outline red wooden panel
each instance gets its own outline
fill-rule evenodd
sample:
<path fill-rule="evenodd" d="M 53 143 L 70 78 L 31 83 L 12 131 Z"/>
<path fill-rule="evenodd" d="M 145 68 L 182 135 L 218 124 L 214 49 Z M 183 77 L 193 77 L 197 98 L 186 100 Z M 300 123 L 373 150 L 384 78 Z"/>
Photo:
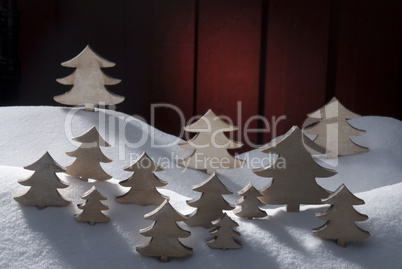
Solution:
<path fill-rule="evenodd" d="M 19 0 L 17 3 L 20 16 L 20 30 L 18 46 L 18 52 L 21 63 L 22 75 L 19 94 L 20 100 L 20 105 L 44 104 L 43 103 L 53 102 L 52 95 L 47 94 L 48 90 L 37 82 L 38 78 L 49 75 L 47 71 L 54 67 L 47 67 L 45 57 L 49 54 L 49 50 L 44 47 L 51 41 L 50 35 L 55 31 L 55 0 L 45 0 L 41 1 L 40 8 L 37 8 L 39 4 L 34 1 L 25 1 Z M 35 91 L 31 90 L 35 87 Z"/>
<path fill-rule="evenodd" d="M 220 1 L 212 0 L 199 0 L 198 43 L 196 99 L 196 113 L 202 116 L 210 107 L 218 115 L 227 115 L 237 127 L 242 127 L 248 118 L 258 113 L 259 64 L 260 60 L 261 24 L 261 0 L 224 0 Z M 236 138 L 246 142 L 242 134 L 243 128 L 239 128 Z M 252 141 L 256 141 L 256 133 L 249 135 Z M 256 121 L 251 124 L 251 128 L 256 128 Z M 238 110 L 238 102 L 241 102 L 241 111 Z M 242 150 L 249 149 L 249 147 L 243 147 Z"/>
<path fill-rule="evenodd" d="M 301 125 L 306 118 L 306 114 L 322 106 L 325 100 L 326 74 L 329 31 L 330 1 L 317 0 L 295 1 L 272 0 L 269 5 L 268 26 L 267 64 L 266 71 L 265 115 L 272 124 L 271 117 L 285 115 L 287 119 L 278 124 L 277 134 L 269 134 L 265 136 L 266 143 L 277 135 L 286 132 L 294 125 Z"/>
<path fill-rule="evenodd" d="M 385 1 L 374 1 L 342 0 L 339 5 L 338 30 L 337 71 L 336 82 L 336 94 L 339 100 L 352 110 L 361 114 L 395 116 L 397 105 L 396 101 L 398 77 L 398 69 L 400 57 L 402 14 L 402 2 L 397 0 Z"/>
<path fill-rule="evenodd" d="M 154 0 L 152 52 L 152 64 L 151 103 L 168 103 L 176 106 L 183 114 L 187 120 L 193 116 L 194 83 L 195 29 L 195 0 Z M 180 134 L 182 127 L 179 114 L 171 108 L 156 108 L 154 116 L 156 127 L 162 130 L 176 135 Z"/>

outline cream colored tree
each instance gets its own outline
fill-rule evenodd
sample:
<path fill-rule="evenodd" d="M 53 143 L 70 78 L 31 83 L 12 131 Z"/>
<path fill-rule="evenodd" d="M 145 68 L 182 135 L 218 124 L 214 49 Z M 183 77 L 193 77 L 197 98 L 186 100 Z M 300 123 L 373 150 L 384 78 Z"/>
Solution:
<path fill-rule="evenodd" d="M 78 204 L 78 208 L 84 210 L 80 214 L 76 214 L 75 217 L 76 220 L 82 222 L 87 222 L 91 225 L 94 225 L 96 223 L 104 223 L 109 222 L 110 218 L 101 212 L 104 210 L 108 210 L 109 208 L 108 206 L 103 204 L 100 200 L 106 200 L 108 199 L 98 192 L 95 186 L 94 186 L 82 196 L 82 199 L 86 200 L 86 202 L 82 204 Z"/>
<path fill-rule="evenodd" d="M 221 119 L 210 109 L 197 121 L 190 125 L 184 127 L 184 131 L 197 133 L 191 140 L 179 144 L 182 148 L 193 150 L 193 152 L 190 156 L 179 162 L 180 165 L 193 169 L 204 170 L 209 174 L 215 173 L 217 169 L 225 169 L 238 168 L 244 165 L 245 161 L 233 157 L 227 150 L 232 149 L 240 148 L 242 143 L 231 140 L 225 136 L 224 132 L 235 131 L 239 128 L 228 124 Z"/>
<path fill-rule="evenodd" d="M 239 191 L 238 194 L 242 196 L 240 199 L 236 200 L 236 202 L 239 206 L 234 211 L 235 215 L 240 217 L 249 219 L 258 218 L 262 218 L 268 215 L 267 213 L 258 207 L 265 205 L 257 198 L 262 196 L 261 192 L 256 189 L 250 182 L 246 187 Z"/>
<path fill-rule="evenodd" d="M 287 204 L 287 212 L 298 212 L 300 204 L 322 204 L 321 199 L 328 197 L 330 192 L 318 185 L 315 179 L 317 177 L 321 178 L 330 177 L 336 174 L 335 171 L 321 166 L 315 162 L 309 151 L 306 147 L 310 148 L 318 152 L 325 152 L 325 150 L 306 137 L 298 127 L 294 125 L 283 137 L 260 149 L 264 153 L 278 154 L 278 158 L 266 168 L 255 169 L 254 173 L 260 176 L 273 178 L 270 184 L 262 192 L 263 196 L 259 198 L 264 204 Z"/>
<path fill-rule="evenodd" d="M 88 131 L 80 136 L 73 138 L 73 140 L 82 143 L 79 148 L 71 152 L 65 153 L 69 156 L 77 158 L 72 164 L 66 167 L 66 172 L 67 174 L 81 179 L 87 181 L 89 178 L 98 180 L 99 181 L 106 181 L 112 177 L 103 170 L 100 163 L 108 163 L 112 161 L 103 154 L 99 146 L 109 147 L 110 146 L 99 134 L 95 126 L 94 126 Z"/>
<path fill-rule="evenodd" d="M 362 229 L 355 224 L 355 221 L 364 221 L 368 219 L 368 216 L 357 212 L 352 205 L 360 205 L 365 204 L 363 200 L 356 197 L 348 190 L 344 184 L 343 184 L 333 193 L 327 198 L 323 199 L 323 203 L 331 204 L 330 208 L 323 213 L 316 213 L 316 216 L 320 219 L 328 221 L 320 227 L 313 229 L 313 233 L 319 237 L 325 239 L 330 239 L 335 240 L 339 246 L 345 247 L 347 241 L 358 240 L 362 240 L 369 237 L 370 233 Z"/>
<path fill-rule="evenodd" d="M 145 245 L 137 247 L 136 249 L 141 255 L 159 257 L 161 262 L 168 262 L 170 257 L 185 257 L 192 254 L 192 249 L 182 244 L 178 238 L 184 238 L 188 237 L 192 234 L 178 226 L 177 221 L 184 221 L 186 217 L 177 212 L 170 204 L 168 200 L 165 200 L 160 206 L 153 211 L 145 215 L 145 219 L 151 220 L 155 221 L 152 225 L 144 229 L 141 229 L 140 232 L 143 236 L 152 237 Z"/>
<path fill-rule="evenodd" d="M 65 172 L 65 169 L 54 160 L 47 151 L 41 158 L 32 164 L 24 167 L 24 169 L 35 171 L 28 179 L 18 182 L 22 185 L 31 187 L 25 194 L 14 198 L 19 203 L 23 205 L 29 205 L 36 206 L 40 209 L 50 206 L 60 207 L 68 205 L 71 202 L 67 200 L 56 190 L 59 188 L 67 188 L 69 185 L 59 179 L 56 173 L 59 172 Z"/>
<path fill-rule="evenodd" d="M 201 196 L 197 199 L 187 201 L 187 205 L 198 208 L 191 214 L 187 216 L 189 218 L 184 222 L 191 226 L 202 226 L 206 228 L 213 228 L 212 221 L 218 219 L 222 214 L 222 210 L 231 210 L 235 207 L 231 205 L 221 196 L 227 194 L 225 195 L 233 194 L 218 178 L 214 173 L 208 179 L 199 185 L 194 187 L 193 190 L 198 192 L 202 192 Z"/>
<path fill-rule="evenodd" d="M 76 69 L 71 75 L 56 80 L 58 82 L 65 85 L 74 85 L 70 91 L 54 97 L 54 100 L 59 103 L 66 105 L 85 105 L 85 110 L 94 111 L 95 105 L 112 105 L 120 103 L 124 101 L 124 97 L 109 92 L 105 87 L 105 85 L 113 85 L 118 84 L 121 80 L 110 77 L 106 75 L 102 72 L 101 68 L 114 67 L 115 63 L 108 61 L 97 54 L 87 45 L 83 51 L 79 55 L 72 59 L 61 64 L 62 66 L 76 68 Z"/>
<path fill-rule="evenodd" d="M 320 120 L 317 124 L 310 128 L 305 129 L 304 133 L 311 135 L 317 135 L 314 142 L 328 150 L 327 153 L 328 158 L 335 158 L 339 156 L 352 155 L 360 153 L 367 152 L 368 148 L 358 145 L 350 139 L 350 136 L 358 136 L 364 134 L 366 131 L 358 129 L 350 125 L 348 121 L 350 119 L 362 117 L 359 115 L 354 113 L 347 109 L 334 97 L 322 108 L 312 113 L 308 114 L 308 118 L 316 120 Z"/>
<path fill-rule="evenodd" d="M 134 174 L 126 180 L 119 182 L 120 185 L 126 187 L 131 187 L 131 189 L 125 194 L 116 198 L 117 203 L 130 204 L 136 204 L 144 206 L 149 205 L 154 205 L 158 206 L 165 201 L 168 197 L 162 195 L 157 191 L 156 187 L 162 187 L 168 184 L 160 179 L 153 173 L 156 172 L 163 171 L 163 168 L 156 165 L 148 155 L 144 152 L 133 164 L 125 168 L 123 170 L 134 172 Z"/>
<path fill-rule="evenodd" d="M 231 219 L 225 212 L 222 217 L 212 222 L 215 228 L 209 233 L 214 237 L 206 242 L 209 247 L 213 248 L 217 248 L 225 250 L 228 249 L 236 249 L 241 248 L 242 245 L 234 238 L 240 236 L 239 232 L 233 230 L 233 226 L 234 227 L 240 226 L 236 222 Z"/>

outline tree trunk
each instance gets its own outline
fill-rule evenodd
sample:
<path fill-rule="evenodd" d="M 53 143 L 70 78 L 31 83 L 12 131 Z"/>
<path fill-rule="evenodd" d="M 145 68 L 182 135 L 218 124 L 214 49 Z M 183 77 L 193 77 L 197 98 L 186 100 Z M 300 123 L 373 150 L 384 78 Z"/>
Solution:
<path fill-rule="evenodd" d="M 299 207 L 301 206 L 298 204 L 288 204 L 287 207 L 287 212 L 298 212 L 300 211 Z"/>
<path fill-rule="evenodd" d="M 344 239 L 337 239 L 337 244 L 342 247 L 346 247 L 346 243 Z"/>
<path fill-rule="evenodd" d="M 163 262 L 168 262 L 169 261 L 169 257 L 167 256 L 160 256 L 160 261 Z"/>

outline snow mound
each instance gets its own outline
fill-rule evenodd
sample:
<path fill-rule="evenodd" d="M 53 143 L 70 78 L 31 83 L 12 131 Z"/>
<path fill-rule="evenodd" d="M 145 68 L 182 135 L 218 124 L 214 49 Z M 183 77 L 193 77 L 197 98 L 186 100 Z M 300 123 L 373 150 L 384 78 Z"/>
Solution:
<path fill-rule="evenodd" d="M 259 220 L 249 220 L 241 219 L 229 212 L 229 216 L 239 223 L 241 249 L 224 251 L 209 248 L 204 242 L 211 237 L 206 229 L 180 224 L 183 228 L 192 232 L 191 237 L 180 240 L 186 245 L 193 248 L 194 254 L 186 259 L 173 259 L 167 264 L 162 264 L 155 258 L 141 256 L 135 251 L 135 247 L 145 243 L 148 239 L 139 234 L 139 230 L 152 224 L 142 216 L 153 210 L 154 206 L 121 205 L 115 202 L 115 198 L 128 190 L 117 183 L 131 175 L 122 169 L 144 151 L 167 169 L 157 174 L 169 184 L 158 191 L 170 197 L 173 208 L 186 215 L 194 210 L 184 202 L 200 195 L 191 189 L 209 176 L 201 172 L 177 167 L 174 156 L 186 157 L 190 152 L 176 146 L 180 139 L 162 132 L 130 116 L 113 111 L 101 110 L 94 112 L 56 107 L 0 107 L 0 234 L 0 268 L 153 268 L 160 266 L 167 268 L 242 268 L 246 267 L 293 268 L 400 268 L 399 254 L 402 247 L 402 235 L 400 225 L 402 221 L 402 140 L 402 123 L 396 119 L 381 117 L 364 117 L 350 121 L 355 127 L 367 130 L 366 134 L 352 139 L 357 143 L 370 149 L 368 153 L 331 160 L 319 160 L 320 164 L 334 169 L 339 172 L 335 177 L 317 180 L 323 186 L 333 191 L 343 183 L 358 197 L 366 201 L 366 205 L 356 206 L 356 210 L 369 216 L 369 220 L 357 224 L 362 228 L 370 232 L 372 237 L 360 242 L 352 242 L 345 248 L 338 247 L 333 241 L 325 241 L 314 236 L 311 230 L 324 223 L 315 217 L 315 213 L 324 211 L 328 206 L 301 206 L 301 213 L 286 213 L 284 206 L 264 206 L 269 217 Z M 70 184 L 69 188 L 59 190 L 65 197 L 73 202 L 68 207 L 38 209 L 34 207 L 21 206 L 12 198 L 24 193 L 28 188 L 16 182 L 29 177 L 33 172 L 21 168 L 35 161 L 48 150 L 55 160 L 65 166 L 74 161 L 64 153 L 78 147 L 70 139 L 89 130 L 94 125 L 100 129 L 100 133 L 113 147 L 101 149 L 114 162 L 101 165 L 115 178 L 106 182 L 89 181 L 84 182 L 60 173 L 60 178 Z M 75 221 L 73 215 L 79 211 L 76 205 L 84 201 L 79 197 L 94 185 L 108 200 L 104 202 L 110 209 L 105 212 L 111 219 L 110 223 L 91 225 Z M 232 203 L 239 197 L 236 193 L 251 181 L 259 189 L 268 184 L 269 179 L 255 176 L 249 167 L 218 171 L 218 176 L 235 194 L 224 197 Z M 240 156 L 251 160 L 267 157 L 256 149 Z"/>

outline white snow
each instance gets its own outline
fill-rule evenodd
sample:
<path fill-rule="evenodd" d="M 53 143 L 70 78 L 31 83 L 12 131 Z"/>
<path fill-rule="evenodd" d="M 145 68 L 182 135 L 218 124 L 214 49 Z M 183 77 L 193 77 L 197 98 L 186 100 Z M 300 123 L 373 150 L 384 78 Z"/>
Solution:
<path fill-rule="evenodd" d="M 127 178 L 130 174 L 122 169 L 144 151 L 166 169 L 157 175 L 169 184 L 158 190 L 170 197 L 172 205 L 183 215 L 194 211 L 185 201 L 200 195 L 192 190 L 192 186 L 200 183 L 208 177 L 205 173 L 177 166 L 173 160 L 176 156 L 186 157 L 190 152 L 177 146 L 179 140 L 125 114 L 107 110 L 88 112 L 82 110 L 57 107 L 0 107 L 0 268 L 216 268 L 400 268 L 402 264 L 400 255 L 402 248 L 402 122 L 391 118 L 371 116 L 352 120 L 351 125 L 368 131 L 365 135 L 352 138 L 355 142 L 370 149 L 368 153 L 331 160 L 319 160 L 320 164 L 334 169 L 339 173 L 332 178 L 318 179 L 319 184 L 333 191 L 343 183 L 358 197 L 366 201 L 366 205 L 356 206 L 356 210 L 369 216 L 369 220 L 358 223 L 360 227 L 370 232 L 372 237 L 359 242 L 352 242 L 345 248 L 338 247 L 333 241 L 322 240 L 312 235 L 312 229 L 324 223 L 315 217 L 315 213 L 324 211 L 328 206 L 301 206 L 301 213 L 287 213 L 284 206 L 265 206 L 269 217 L 259 220 L 243 220 L 228 212 L 229 216 L 239 223 L 241 249 L 224 251 L 210 248 L 204 242 L 211 237 L 206 229 L 180 224 L 183 228 L 192 232 L 191 237 L 180 240 L 186 245 L 193 248 L 193 255 L 183 259 L 172 259 L 168 264 L 162 264 L 155 258 L 142 256 L 135 251 L 135 247 L 144 243 L 149 239 L 139 234 L 139 230 L 152 224 L 142 216 L 153 210 L 153 206 L 122 205 L 115 202 L 115 198 L 128 190 L 118 185 L 119 181 Z M 102 149 L 106 156 L 115 161 L 101 166 L 115 178 L 107 182 L 88 181 L 84 182 L 60 173 L 60 178 L 70 183 L 70 187 L 59 191 L 72 202 L 68 207 L 39 209 L 29 206 L 21 206 L 12 198 L 24 193 L 28 188 L 16 182 L 29 177 L 33 172 L 21 168 L 37 160 L 45 151 L 49 151 L 55 160 L 65 166 L 74 161 L 64 153 L 73 150 L 78 146 L 71 141 L 71 137 L 81 135 L 95 124 L 100 132 L 113 147 Z M 83 202 L 79 197 L 94 185 L 108 199 L 105 203 L 111 208 L 105 212 L 111 219 L 110 223 L 91 225 L 75 221 L 73 214 L 80 212 L 75 204 Z M 218 170 L 218 177 L 236 194 L 224 196 L 232 204 L 239 196 L 235 193 L 251 182 L 259 189 L 268 184 L 269 179 L 254 175 L 250 166 L 238 169 Z M 245 158 L 258 160 L 269 157 L 256 150 L 240 155 Z"/>

